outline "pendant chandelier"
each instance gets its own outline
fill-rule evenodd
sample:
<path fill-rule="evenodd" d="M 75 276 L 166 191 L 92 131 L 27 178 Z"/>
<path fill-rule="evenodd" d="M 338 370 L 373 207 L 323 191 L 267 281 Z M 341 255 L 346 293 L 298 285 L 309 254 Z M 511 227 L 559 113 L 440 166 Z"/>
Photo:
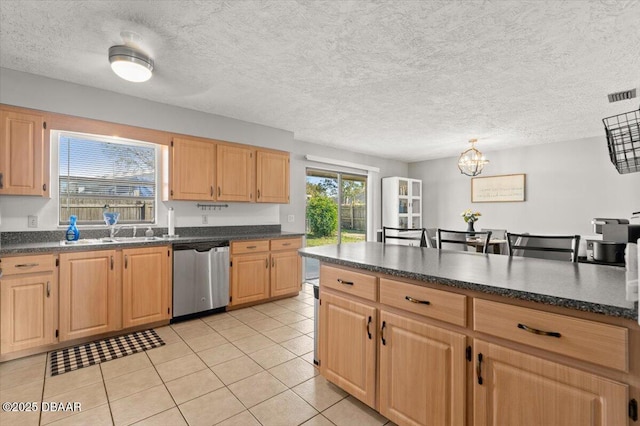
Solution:
<path fill-rule="evenodd" d="M 473 146 L 477 141 L 477 139 L 470 139 L 471 146 L 472 147 L 461 153 L 458 162 L 458 167 L 461 173 L 470 176 L 476 176 L 480 174 L 485 166 L 489 161 L 485 159 L 484 155 Z"/>

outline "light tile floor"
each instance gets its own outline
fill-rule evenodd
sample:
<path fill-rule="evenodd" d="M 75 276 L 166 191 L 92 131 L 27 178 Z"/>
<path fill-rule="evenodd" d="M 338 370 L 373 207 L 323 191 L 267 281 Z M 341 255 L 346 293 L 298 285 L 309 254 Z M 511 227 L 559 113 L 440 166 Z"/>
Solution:
<path fill-rule="evenodd" d="M 43 354 L 0 364 L 0 401 L 81 402 L 81 412 L 56 411 L 23 413 L 0 412 L 1 426 L 20 425 L 155 425 L 162 426 L 183 425 L 202 426 L 217 425 L 266 426 L 309 425 L 383 425 L 392 423 L 321 377 L 313 364 L 313 289 L 306 284 L 299 296 L 252 307 L 209 316 L 156 329 L 167 345 L 162 347 L 53 377 L 47 370 L 47 355 Z"/>

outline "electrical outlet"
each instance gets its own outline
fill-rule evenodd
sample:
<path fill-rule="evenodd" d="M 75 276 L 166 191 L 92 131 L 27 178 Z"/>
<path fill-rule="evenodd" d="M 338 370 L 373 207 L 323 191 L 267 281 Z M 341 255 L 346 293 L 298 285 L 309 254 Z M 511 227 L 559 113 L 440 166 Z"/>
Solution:
<path fill-rule="evenodd" d="M 208 224 L 208 216 L 206 215 L 202 215 L 202 224 Z"/>
<path fill-rule="evenodd" d="M 295 216 L 293 215 L 288 215 L 287 219 L 288 221 L 288 223 L 293 223 L 295 219 Z"/>
<path fill-rule="evenodd" d="M 37 228 L 38 226 L 38 216 L 29 215 L 28 218 L 28 227 L 31 228 Z"/>

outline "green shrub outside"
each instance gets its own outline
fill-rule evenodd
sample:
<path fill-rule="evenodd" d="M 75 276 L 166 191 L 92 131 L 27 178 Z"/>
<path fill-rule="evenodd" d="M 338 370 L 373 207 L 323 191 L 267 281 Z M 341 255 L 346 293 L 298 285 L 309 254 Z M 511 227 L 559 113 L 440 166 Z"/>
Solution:
<path fill-rule="evenodd" d="M 336 232 L 338 224 L 338 210 L 337 206 L 331 198 L 324 196 L 315 196 L 308 200 L 307 211 L 307 217 L 310 229 L 313 235 L 318 237 L 331 236 Z"/>

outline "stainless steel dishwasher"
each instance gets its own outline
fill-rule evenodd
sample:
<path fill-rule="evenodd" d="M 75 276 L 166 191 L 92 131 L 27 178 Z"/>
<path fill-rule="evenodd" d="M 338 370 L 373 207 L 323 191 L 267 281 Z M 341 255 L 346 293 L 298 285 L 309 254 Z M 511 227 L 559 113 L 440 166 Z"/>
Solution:
<path fill-rule="evenodd" d="M 180 243 L 173 246 L 173 322 L 215 312 L 224 311 L 229 301 L 229 241 L 208 241 L 193 243 Z"/>

